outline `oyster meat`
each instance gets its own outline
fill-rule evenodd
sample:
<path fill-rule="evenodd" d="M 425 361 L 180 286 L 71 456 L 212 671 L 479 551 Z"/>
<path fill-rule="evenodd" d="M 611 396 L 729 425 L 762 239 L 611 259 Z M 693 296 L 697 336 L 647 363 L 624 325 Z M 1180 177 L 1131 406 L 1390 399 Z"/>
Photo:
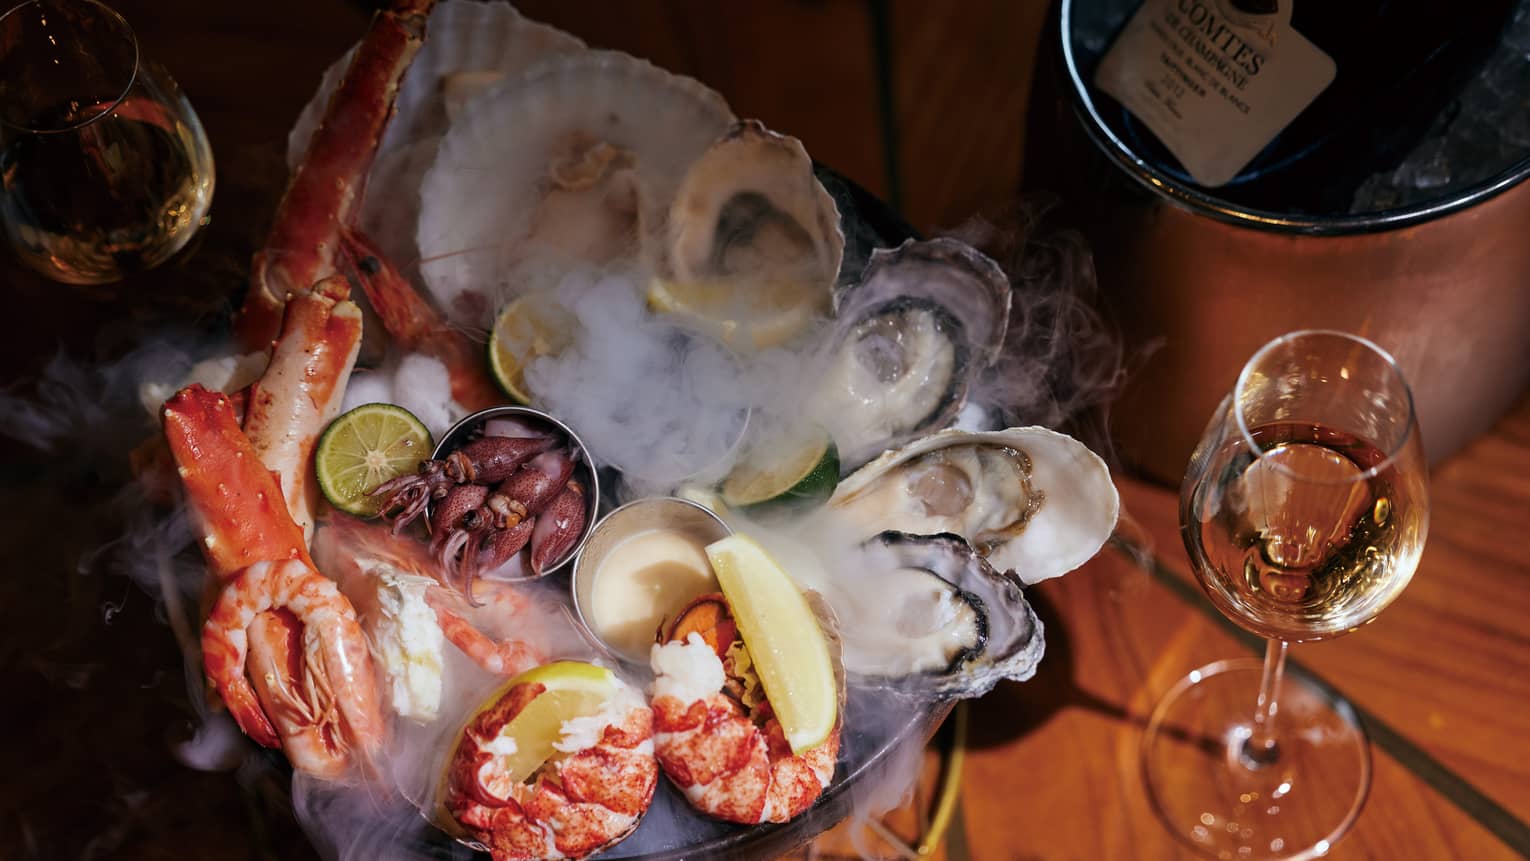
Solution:
<path fill-rule="evenodd" d="M 906 242 L 896 250 L 874 252 L 859 283 L 840 289 L 834 299 L 836 319 L 821 358 L 822 380 L 810 404 L 814 417 L 831 429 L 846 466 L 858 465 L 889 448 L 951 424 L 961 410 L 973 380 L 1000 355 L 1011 301 L 1009 282 L 997 264 L 968 245 L 951 239 Z"/>
<path fill-rule="evenodd" d="M 671 277 L 684 281 L 755 280 L 796 282 L 822 292 L 827 303 L 843 257 L 844 241 L 834 200 L 814 176 L 811 158 L 797 139 L 773 133 L 757 120 L 742 120 L 708 149 L 687 173 L 670 209 L 668 263 Z"/>
<path fill-rule="evenodd" d="M 1027 585 L 1068 572 L 1091 558 L 1111 535 L 1118 515 L 1119 498 L 1104 461 L 1077 440 L 1046 428 L 1031 427 L 979 433 L 954 430 L 939 432 L 877 458 L 842 481 L 828 504 L 833 517 L 858 534 L 870 536 L 887 529 L 923 535 L 950 533 L 963 537 L 996 569 L 1013 572 Z"/>
<path fill-rule="evenodd" d="M 679 316 L 730 346 L 744 350 L 763 349 L 788 341 L 828 314 L 845 244 L 835 201 L 814 174 L 812 161 L 798 140 L 771 132 L 757 120 L 745 120 L 732 127 L 691 166 L 670 207 L 666 242 L 658 259 L 650 261 L 657 277 L 655 308 Z"/>
<path fill-rule="evenodd" d="M 857 546 L 848 564 L 856 566 L 856 596 L 835 606 L 842 623 L 845 668 L 858 676 L 889 680 L 894 686 L 962 697 L 981 696 L 1002 679 L 1024 680 L 1033 675 L 1044 649 L 1041 624 L 1025 600 L 1019 582 L 996 571 L 958 535 L 916 535 L 887 530 Z"/>

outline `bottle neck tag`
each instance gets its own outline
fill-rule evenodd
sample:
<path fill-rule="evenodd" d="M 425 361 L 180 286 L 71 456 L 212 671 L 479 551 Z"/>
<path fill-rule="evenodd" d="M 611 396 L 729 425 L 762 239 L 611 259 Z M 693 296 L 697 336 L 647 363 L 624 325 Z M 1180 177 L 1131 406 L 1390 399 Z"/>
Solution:
<path fill-rule="evenodd" d="M 1200 186 L 1218 187 L 1232 179 L 1333 81 L 1337 70 L 1332 58 L 1289 26 L 1292 0 L 1281 0 L 1270 15 L 1239 10 L 1236 0 L 1146 0 L 1122 31 L 1100 63 L 1095 76 L 1095 85 L 1118 100 L 1159 138 Z"/>

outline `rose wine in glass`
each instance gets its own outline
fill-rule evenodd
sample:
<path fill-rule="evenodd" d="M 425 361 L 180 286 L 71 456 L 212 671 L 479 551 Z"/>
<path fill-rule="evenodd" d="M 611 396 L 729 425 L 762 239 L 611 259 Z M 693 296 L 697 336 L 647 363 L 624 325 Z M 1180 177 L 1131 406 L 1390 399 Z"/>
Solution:
<path fill-rule="evenodd" d="M 139 54 L 136 40 L 125 19 L 93 0 L 29 0 L 0 15 L 0 224 L 19 260 L 48 277 L 68 283 L 101 284 L 158 265 L 183 248 L 203 223 L 214 191 L 214 168 L 208 142 L 192 107 L 167 73 Z"/>
<path fill-rule="evenodd" d="M 1416 567 L 1428 529 L 1427 472 L 1409 388 L 1393 358 L 1368 340 L 1340 332 L 1303 331 L 1278 338 L 1255 354 L 1210 422 L 1191 460 L 1181 494 L 1181 532 L 1198 580 L 1217 609 L 1237 624 L 1269 640 L 1265 661 L 1226 660 L 1193 671 L 1173 687 L 1155 709 L 1143 738 L 1142 767 L 1154 808 L 1175 834 L 1211 856 L 1238 859 L 1310 858 L 1324 855 L 1354 822 L 1369 789 L 1369 743 L 1351 705 L 1329 692 L 1283 678 L 1287 644 L 1338 637 L 1370 621 L 1406 587 Z"/>

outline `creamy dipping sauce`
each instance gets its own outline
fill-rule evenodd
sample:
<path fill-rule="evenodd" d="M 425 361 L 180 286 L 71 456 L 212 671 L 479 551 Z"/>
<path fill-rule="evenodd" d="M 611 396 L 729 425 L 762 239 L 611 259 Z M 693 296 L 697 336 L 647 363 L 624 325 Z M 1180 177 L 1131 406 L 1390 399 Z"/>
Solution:
<path fill-rule="evenodd" d="M 705 542 L 698 537 L 681 530 L 657 528 L 634 533 L 612 548 L 597 568 L 591 584 L 591 626 L 601 639 L 633 661 L 646 665 L 658 626 L 662 620 L 672 617 L 693 598 L 719 589 L 705 552 Z"/>

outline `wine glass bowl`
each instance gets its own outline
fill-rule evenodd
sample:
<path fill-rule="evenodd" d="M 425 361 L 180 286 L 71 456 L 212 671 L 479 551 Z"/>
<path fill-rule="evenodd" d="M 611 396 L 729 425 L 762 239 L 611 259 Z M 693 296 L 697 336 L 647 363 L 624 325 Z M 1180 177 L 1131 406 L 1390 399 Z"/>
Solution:
<path fill-rule="evenodd" d="M 1336 638 L 1368 622 L 1401 593 L 1413 575 L 1428 530 L 1427 469 L 1409 388 L 1391 355 L 1366 339 L 1336 331 L 1309 330 L 1278 337 L 1254 354 L 1213 416 L 1191 458 L 1181 490 L 1181 532 L 1196 578 L 1219 613 L 1269 641 L 1265 660 L 1224 661 L 1193 671 L 1173 687 L 1156 706 L 1143 736 L 1141 766 L 1154 809 L 1175 834 L 1212 857 L 1235 859 L 1312 858 L 1326 853 L 1356 819 L 1371 784 L 1369 742 L 1353 707 L 1331 690 L 1283 677 L 1287 643 Z"/>
<path fill-rule="evenodd" d="M 168 73 L 141 55 L 131 27 L 119 14 L 95 0 L 28 0 L 0 14 L 0 225 L 18 260 L 51 279 L 68 283 L 101 285 L 162 263 L 186 245 L 205 220 L 213 192 L 214 172 L 210 147 L 194 110 Z"/>
<path fill-rule="evenodd" d="M 1181 531 L 1201 585 L 1220 612 L 1254 633 L 1292 643 L 1332 638 L 1370 621 L 1403 590 L 1414 572 L 1427 530 L 1427 472 L 1408 386 L 1391 357 L 1371 342 L 1338 332 L 1311 331 L 1282 336 L 1260 350 L 1243 369 L 1232 395 L 1216 415 L 1191 460 L 1181 493 Z"/>

